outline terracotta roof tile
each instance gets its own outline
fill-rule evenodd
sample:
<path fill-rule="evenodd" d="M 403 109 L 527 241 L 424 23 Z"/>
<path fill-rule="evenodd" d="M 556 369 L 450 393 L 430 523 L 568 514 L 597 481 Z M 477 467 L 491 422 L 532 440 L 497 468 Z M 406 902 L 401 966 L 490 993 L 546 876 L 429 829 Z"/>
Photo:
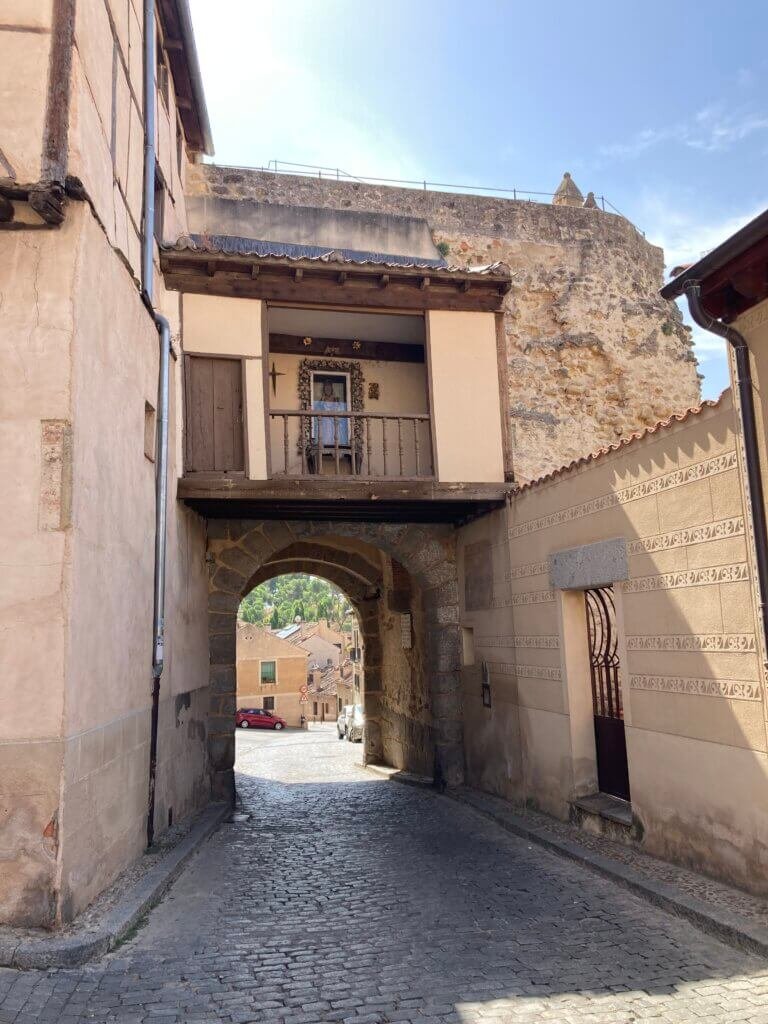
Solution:
<path fill-rule="evenodd" d="M 238 236 L 214 234 L 181 235 L 175 243 L 161 246 L 163 252 L 192 252 L 215 256 L 238 256 L 282 260 L 289 262 L 304 261 L 324 263 L 354 264 L 362 266 L 371 265 L 393 268 L 436 271 L 452 274 L 509 277 L 510 273 L 509 267 L 499 261 L 485 265 L 468 267 L 451 266 L 443 258 L 435 259 L 293 243 L 259 240 Z"/>
<path fill-rule="evenodd" d="M 730 389 L 725 389 L 716 400 L 704 400 L 698 405 L 687 409 L 679 413 L 674 413 L 667 418 L 659 421 L 647 428 L 640 430 L 621 438 L 615 443 L 605 446 L 556 469 L 540 477 L 520 485 L 516 493 L 520 493 L 524 491 L 538 486 L 607 455 L 611 454 L 663 429 L 670 427 L 677 423 L 682 423 L 698 415 L 706 409 L 715 408 L 719 406 Z"/>

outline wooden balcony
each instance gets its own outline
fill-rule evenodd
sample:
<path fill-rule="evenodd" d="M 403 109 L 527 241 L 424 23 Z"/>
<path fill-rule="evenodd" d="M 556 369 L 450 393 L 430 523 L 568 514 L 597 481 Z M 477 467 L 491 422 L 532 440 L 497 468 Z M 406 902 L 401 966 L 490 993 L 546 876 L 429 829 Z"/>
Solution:
<path fill-rule="evenodd" d="M 434 479 L 429 413 L 390 414 L 296 410 L 274 410 L 269 412 L 271 449 L 271 478 L 286 477 L 313 479 L 324 476 L 353 477 L 363 480 L 391 480 L 414 481 Z"/>

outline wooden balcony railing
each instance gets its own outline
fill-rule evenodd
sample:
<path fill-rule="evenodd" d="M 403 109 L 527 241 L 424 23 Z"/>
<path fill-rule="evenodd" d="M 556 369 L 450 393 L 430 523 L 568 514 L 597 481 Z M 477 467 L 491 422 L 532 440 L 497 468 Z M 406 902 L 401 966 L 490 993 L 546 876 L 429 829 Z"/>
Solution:
<path fill-rule="evenodd" d="M 433 466 L 429 414 L 376 414 L 350 411 L 341 413 L 309 410 L 270 410 L 270 436 L 273 476 L 312 477 L 319 475 L 352 476 L 373 479 L 389 478 L 409 480 L 433 478 Z"/>

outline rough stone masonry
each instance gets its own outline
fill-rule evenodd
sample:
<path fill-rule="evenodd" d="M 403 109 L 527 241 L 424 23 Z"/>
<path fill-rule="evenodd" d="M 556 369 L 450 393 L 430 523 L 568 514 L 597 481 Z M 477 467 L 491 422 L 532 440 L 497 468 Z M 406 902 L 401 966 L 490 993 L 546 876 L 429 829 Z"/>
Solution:
<path fill-rule="evenodd" d="M 624 218 L 590 205 L 575 205 L 568 199 L 551 204 L 337 181 L 207 165 L 193 165 L 187 190 L 194 194 L 303 207 L 375 212 L 426 218 L 436 244 L 447 243 L 449 263 L 472 266 L 501 260 L 512 268 L 515 283 L 506 298 L 504 323 L 509 371 L 509 408 L 516 480 L 525 482 L 700 402 L 700 388 L 690 335 L 676 306 L 658 297 L 663 271 L 663 253 Z"/>

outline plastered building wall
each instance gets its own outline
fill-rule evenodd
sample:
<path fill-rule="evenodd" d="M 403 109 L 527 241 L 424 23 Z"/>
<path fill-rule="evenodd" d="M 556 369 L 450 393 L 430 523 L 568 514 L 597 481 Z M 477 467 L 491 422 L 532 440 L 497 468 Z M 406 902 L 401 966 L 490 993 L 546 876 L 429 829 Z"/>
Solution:
<path fill-rule="evenodd" d="M 513 286 L 506 298 L 504 322 L 509 378 L 509 413 L 516 479 L 525 482 L 633 431 L 698 403 L 699 387 L 690 336 L 674 303 L 660 299 L 664 255 L 624 218 L 603 211 L 497 198 L 260 172 L 239 168 L 196 165 L 189 168 L 187 190 L 192 195 L 314 209 L 352 211 L 425 218 L 435 241 L 447 243 L 449 263 L 479 265 L 501 260 L 513 269 Z"/>
<path fill-rule="evenodd" d="M 31 185 L 39 181 L 42 175 L 42 158 L 51 38 L 52 0 L 28 0 L 23 4 L 10 0 L 1 0 L 0 5 L 0 95 L 3 99 L 0 121 L 0 178 L 23 185 Z"/>
<path fill-rule="evenodd" d="M 502 482 L 504 478 L 501 415 L 499 397 L 495 318 L 491 313 L 455 312 L 432 310 L 427 313 L 430 391 L 433 408 L 437 477 L 442 482 Z"/>
<path fill-rule="evenodd" d="M 80 180 L 111 243 L 127 260 L 135 277 L 140 277 L 144 133 L 142 115 L 143 77 L 143 6 L 140 0 L 77 0 L 72 62 L 68 173 Z M 173 80 L 168 82 L 169 102 L 159 89 L 156 112 L 156 140 L 157 162 L 166 189 L 163 215 L 164 237 L 174 241 L 185 228 L 184 184 L 187 165 L 185 146 L 179 144 Z"/>
<path fill-rule="evenodd" d="M 557 552 L 619 538 L 625 541 L 629 576 L 614 581 L 634 834 L 647 850 L 761 892 L 768 891 L 768 820 L 762 810 L 768 785 L 763 640 L 757 625 L 753 564 L 736 422 L 729 392 L 715 408 L 709 407 L 522 490 L 506 508 L 461 530 L 461 623 L 472 632 L 475 663 L 464 667 L 465 748 L 469 783 L 519 802 L 527 802 L 566 819 L 573 799 L 597 790 L 583 591 L 553 586 L 551 557 Z M 482 706 L 479 667 L 484 660 L 490 671 L 492 707 Z"/>
<path fill-rule="evenodd" d="M 140 853 L 145 842 L 150 699 L 154 463 L 145 456 L 145 408 L 156 405 L 158 336 L 124 264 L 110 246 L 87 205 L 77 203 L 57 232 L 0 234 L 0 293 L 5 314 L 1 330 L 3 455 L 8 476 L 17 482 L 1 499 L 6 570 L 3 574 L 0 639 L 4 672 L 0 683 L 2 782 L 2 877 L 0 881 L 0 920 L 36 924 L 71 918 Z M 175 503 L 173 482 L 168 520 L 169 540 L 165 670 L 161 700 L 156 820 L 158 832 L 202 805 L 208 797 L 205 752 L 207 674 L 205 530 L 201 520 Z M 170 480 L 176 480 L 180 465 L 180 365 L 172 362 Z M 178 331 L 177 297 L 165 306 Z"/>
<path fill-rule="evenodd" d="M 0 233 L 0 420 L 0 464 L 9 483 L 0 497 L 3 528 L 0 538 L 4 570 L 0 578 L 0 725 L 0 848 L 3 867 L 0 877 L 0 919 L 31 923 L 50 918 L 55 904 L 55 875 L 58 855 L 59 793 L 64 757 L 64 689 L 71 577 L 72 459 L 72 381 L 71 350 L 74 328 L 70 296 L 74 280 L 74 253 L 82 226 L 72 221 L 55 233 L 39 232 L 28 238 L 21 232 Z"/>

